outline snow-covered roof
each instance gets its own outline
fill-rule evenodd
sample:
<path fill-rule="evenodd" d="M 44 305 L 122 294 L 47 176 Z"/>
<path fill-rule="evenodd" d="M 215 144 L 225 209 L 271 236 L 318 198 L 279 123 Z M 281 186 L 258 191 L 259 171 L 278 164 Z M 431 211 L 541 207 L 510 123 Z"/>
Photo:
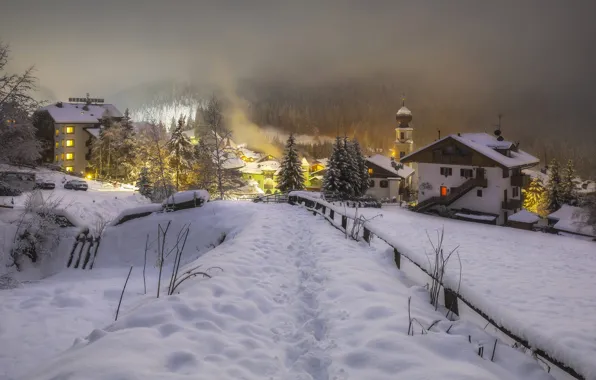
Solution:
<path fill-rule="evenodd" d="M 547 216 L 548 219 L 561 220 L 569 220 L 573 218 L 578 213 L 582 211 L 583 210 L 579 207 L 572 206 L 564 204 L 560 209 L 552 213 Z"/>
<path fill-rule="evenodd" d="M 306 166 L 310 165 L 307 159 L 303 157 L 301 161 L 301 165 Z"/>
<path fill-rule="evenodd" d="M 461 218 L 484 221 L 493 221 L 497 218 L 496 216 L 488 215 L 467 214 L 465 213 L 456 213 L 455 215 Z"/>
<path fill-rule="evenodd" d="M 397 111 L 396 115 L 404 115 L 411 116 L 412 114 L 410 110 L 407 107 L 403 106 Z"/>
<path fill-rule="evenodd" d="M 501 165 L 508 168 L 513 168 L 531 166 L 539 163 L 539 159 L 524 151 L 518 149 L 518 151 L 510 150 L 511 157 L 504 155 L 495 149 L 510 149 L 514 144 L 507 141 L 498 141 L 497 138 L 486 133 L 463 133 L 461 134 L 453 134 L 446 136 L 407 155 L 401 159 L 404 160 L 447 139 L 453 139 L 496 162 Z"/>
<path fill-rule="evenodd" d="M 248 163 L 240 169 L 241 172 L 247 174 L 261 174 L 265 171 L 272 171 L 277 172 L 280 168 L 281 164 L 276 161 L 263 161 L 261 162 L 254 162 Z"/>
<path fill-rule="evenodd" d="M 246 148 L 245 144 L 240 144 L 238 150 L 246 157 L 251 158 L 257 160 L 262 157 L 262 155 L 247 148 Z"/>
<path fill-rule="evenodd" d="M 120 118 L 124 116 L 113 104 L 91 104 L 86 106 L 88 110 L 84 110 L 85 104 L 63 102 L 62 107 L 58 107 L 56 103 L 41 108 L 41 110 L 48 111 L 55 123 L 69 123 L 92 124 L 97 124 L 102 117 Z"/>
<path fill-rule="evenodd" d="M 225 169 L 239 169 L 244 167 L 245 165 L 244 161 L 243 161 L 239 158 L 235 156 L 232 156 L 228 158 L 223 162 L 222 167 Z"/>
<path fill-rule="evenodd" d="M 365 158 L 367 161 L 372 163 L 400 177 L 405 179 L 409 177 L 414 173 L 414 169 L 404 164 L 403 167 L 397 170 L 391 165 L 391 158 L 378 154 L 373 156 Z"/>
<path fill-rule="evenodd" d="M 541 218 L 536 214 L 526 210 L 522 210 L 508 217 L 508 220 L 511 221 L 523 223 L 530 223 L 532 224 L 538 222 Z"/>
<path fill-rule="evenodd" d="M 554 225 L 554 229 L 567 232 L 596 237 L 596 234 L 592 226 L 586 223 L 588 216 L 584 213 L 580 213 L 572 219 L 561 219 Z"/>
<path fill-rule="evenodd" d="M 537 179 L 541 180 L 544 185 L 546 185 L 548 181 L 548 175 L 538 170 L 526 169 L 525 168 L 522 172 L 527 175 L 531 178 L 533 179 Z"/>
<path fill-rule="evenodd" d="M 321 158 L 323 159 L 317 159 L 315 162 L 315 164 L 318 163 L 326 167 L 328 166 L 328 160 L 330 159 L 326 158 Z"/>
<path fill-rule="evenodd" d="M 99 127 L 89 127 L 84 129 L 86 130 L 86 131 L 96 138 L 99 138 L 101 130 L 101 128 Z"/>

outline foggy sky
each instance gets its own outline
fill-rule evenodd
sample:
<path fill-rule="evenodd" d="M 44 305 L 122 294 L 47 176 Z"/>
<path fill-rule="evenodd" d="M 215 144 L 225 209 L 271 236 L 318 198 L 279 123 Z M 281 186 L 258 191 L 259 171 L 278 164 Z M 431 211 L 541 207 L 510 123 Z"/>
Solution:
<path fill-rule="evenodd" d="M 493 100 L 497 103 L 506 103 L 525 95 L 548 97 L 559 100 L 569 113 L 593 115 L 596 59 L 595 1 L 573 0 L 461 1 L 457 0 L 363 1 L 274 1 L 227 0 L 222 1 L 148 0 L 143 1 L 109 0 L 3 0 L 0 9 L 0 39 L 11 45 L 13 53 L 12 70 L 22 70 L 30 64 L 36 64 L 40 85 L 62 99 L 88 93 L 102 98 L 145 82 L 166 79 L 232 83 L 243 78 L 286 81 L 290 83 L 311 84 L 348 78 L 381 77 L 404 79 L 404 91 L 424 87 L 425 96 L 461 99 L 462 107 L 476 99 Z"/>

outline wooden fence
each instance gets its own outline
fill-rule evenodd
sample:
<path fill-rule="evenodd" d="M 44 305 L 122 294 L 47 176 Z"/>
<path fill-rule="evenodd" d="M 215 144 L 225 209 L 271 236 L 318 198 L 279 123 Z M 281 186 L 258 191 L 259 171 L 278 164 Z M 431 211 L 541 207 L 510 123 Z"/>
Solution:
<path fill-rule="evenodd" d="M 100 237 L 95 237 L 87 231 L 86 231 L 79 234 L 76 238 L 69 256 L 69 259 L 67 263 L 67 268 L 84 269 L 92 269 L 96 258 L 100 242 Z"/>
<path fill-rule="evenodd" d="M 443 293 L 443 304 L 451 312 L 459 316 L 462 309 L 466 308 L 472 311 L 486 322 L 494 327 L 496 332 L 500 332 L 502 337 L 506 337 L 524 347 L 546 365 L 550 374 L 554 366 L 565 378 L 574 378 L 580 380 L 587 380 L 581 374 L 555 357 L 547 353 L 544 349 L 531 344 L 525 339 L 518 336 L 497 322 L 480 308 L 473 304 L 459 293 L 457 289 L 453 289 L 441 282 Z M 335 227 L 344 233 L 350 233 L 350 225 L 355 222 L 354 217 L 343 214 L 339 208 L 322 200 L 299 195 L 289 195 L 288 202 L 293 205 L 301 205 L 316 215 L 321 215 Z M 385 237 L 383 232 L 375 230 L 369 223 L 364 223 L 361 238 L 369 243 L 374 235 L 393 248 L 394 256 L 394 261 L 398 269 L 402 270 L 403 264 L 402 258 L 417 268 L 430 279 L 434 278 L 432 273 L 411 257 L 401 252 Z"/>

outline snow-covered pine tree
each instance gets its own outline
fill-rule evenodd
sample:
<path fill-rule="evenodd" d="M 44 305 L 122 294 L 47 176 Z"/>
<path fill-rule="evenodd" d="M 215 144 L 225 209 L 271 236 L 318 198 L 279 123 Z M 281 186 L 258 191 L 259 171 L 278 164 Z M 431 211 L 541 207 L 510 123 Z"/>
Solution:
<path fill-rule="evenodd" d="M 547 187 L 547 207 L 546 207 L 549 212 L 553 212 L 559 209 L 563 205 L 562 192 L 562 187 L 559 169 L 559 165 L 557 161 L 553 159 L 549 167 L 549 177 Z"/>
<path fill-rule="evenodd" d="M 301 162 L 295 147 L 295 136 L 291 133 L 287 141 L 284 156 L 281 165 L 278 184 L 277 188 L 282 192 L 286 192 L 294 190 L 304 190 L 304 175 L 302 169 Z"/>
<path fill-rule="evenodd" d="M 546 209 L 546 205 L 547 195 L 546 190 L 542 181 L 540 178 L 533 178 L 530 182 L 526 188 L 522 190 L 524 194 L 523 205 L 524 208 L 529 211 L 543 216 L 547 215 Z"/>
<path fill-rule="evenodd" d="M 368 168 L 366 164 L 366 159 L 362 152 L 359 142 L 355 138 L 352 143 L 354 152 L 355 152 L 357 159 L 358 169 L 357 169 L 360 176 L 359 180 L 359 184 L 357 186 L 357 196 L 364 196 L 369 187 L 369 179 Z"/>
<path fill-rule="evenodd" d="M 566 167 L 561 176 L 561 196 L 563 204 L 576 205 L 578 200 L 575 181 L 575 171 L 573 161 L 569 159 Z"/>
<path fill-rule="evenodd" d="M 354 145 L 354 141 L 351 141 L 344 137 L 344 144 L 346 148 L 348 177 L 348 182 L 350 185 L 352 190 L 351 195 L 357 196 L 361 195 L 360 191 L 361 181 L 361 173 L 359 167 L 359 153 Z"/>
<path fill-rule="evenodd" d="M 130 109 L 126 108 L 122 119 L 120 122 L 126 133 L 132 134 L 133 130 L 133 126 L 132 121 L 130 117 L 129 110 Z"/>
<path fill-rule="evenodd" d="M 152 194 L 152 186 L 151 182 L 149 178 L 149 173 L 147 167 L 143 167 L 141 170 L 139 177 L 136 183 L 137 188 L 138 186 L 139 192 L 140 194 L 148 198 L 151 198 Z"/>
<path fill-rule="evenodd" d="M 344 198 L 348 198 L 354 195 L 354 190 L 352 185 L 353 177 L 353 167 L 350 156 L 349 152 L 348 141 L 345 136 L 340 142 L 340 147 L 338 150 L 338 165 L 340 170 L 341 176 L 341 185 L 340 192 Z"/>
<path fill-rule="evenodd" d="M 192 168 L 193 164 L 195 150 L 190 141 L 183 132 L 185 127 L 185 121 L 183 117 L 181 117 L 172 133 L 167 145 L 167 148 L 169 153 L 168 162 L 175 172 L 175 185 L 177 190 L 179 190 L 181 185 L 184 187 L 189 183 L 190 172 Z"/>
<path fill-rule="evenodd" d="M 323 185 L 323 190 L 325 194 L 333 196 L 335 195 L 339 195 L 343 187 L 342 183 L 341 175 L 341 171 L 339 165 L 341 145 L 343 145 L 340 137 L 337 137 L 335 142 L 333 146 L 331 155 L 329 159 L 324 178 Z"/>

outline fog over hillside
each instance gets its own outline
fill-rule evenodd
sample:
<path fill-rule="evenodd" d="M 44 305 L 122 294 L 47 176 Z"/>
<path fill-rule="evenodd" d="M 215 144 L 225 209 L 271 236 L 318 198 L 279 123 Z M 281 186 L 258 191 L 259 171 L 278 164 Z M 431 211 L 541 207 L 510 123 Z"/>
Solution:
<path fill-rule="evenodd" d="M 400 107 L 402 92 L 413 112 L 417 143 L 423 144 L 443 133 L 477 130 L 492 131 L 498 113 L 503 113 L 504 136 L 533 149 L 535 154 L 565 158 L 581 153 L 588 156 L 596 142 L 596 75 L 596 48 L 594 44 L 596 2 L 588 0 L 540 0 L 484 2 L 470 0 L 370 1 L 347 0 L 283 2 L 267 0 L 176 1 L 146 0 L 143 4 L 106 0 L 100 5 L 72 0 L 25 0 L 7 2 L 0 14 L 0 37 L 11 44 L 14 58 L 10 68 L 18 70 L 35 63 L 41 86 L 52 90 L 60 100 L 89 93 L 154 117 L 190 111 L 201 98 L 217 90 L 230 99 L 240 99 L 246 119 L 258 127 L 269 125 L 295 132 L 316 128 L 323 135 L 335 135 L 340 128 L 380 145 L 391 143 L 394 112 Z"/>

